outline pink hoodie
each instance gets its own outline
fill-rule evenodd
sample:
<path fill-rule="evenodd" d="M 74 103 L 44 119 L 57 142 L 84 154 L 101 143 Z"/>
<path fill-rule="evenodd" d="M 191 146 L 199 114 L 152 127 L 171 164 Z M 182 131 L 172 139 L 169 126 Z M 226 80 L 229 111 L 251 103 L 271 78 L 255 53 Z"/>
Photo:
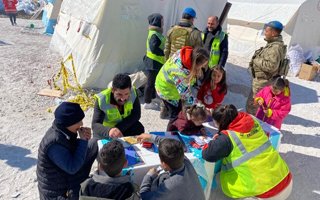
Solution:
<path fill-rule="evenodd" d="M 266 86 L 261 90 L 257 93 L 256 98 L 259 97 L 263 98 L 264 102 L 264 107 L 272 110 L 272 115 L 269 117 L 265 116 L 262 106 L 261 105 L 257 111 L 256 116 L 256 117 L 261 120 L 269 124 L 274 126 L 279 129 L 281 128 L 281 125 L 285 117 L 287 116 L 291 109 L 291 105 L 290 94 L 289 96 L 285 96 L 283 92 L 276 96 L 272 93 L 272 86 Z"/>

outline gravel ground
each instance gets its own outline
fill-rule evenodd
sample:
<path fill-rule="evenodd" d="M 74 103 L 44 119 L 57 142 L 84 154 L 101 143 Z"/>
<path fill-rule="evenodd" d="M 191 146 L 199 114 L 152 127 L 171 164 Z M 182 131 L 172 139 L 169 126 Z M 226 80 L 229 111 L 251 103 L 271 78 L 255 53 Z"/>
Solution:
<path fill-rule="evenodd" d="M 0 18 L 0 112 L 0 199 L 28 199 L 32 200 L 38 198 L 36 175 L 37 150 L 41 139 L 53 120 L 53 113 L 48 113 L 47 109 L 55 105 L 54 98 L 38 96 L 37 92 L 41 89 L 47 87 L 47 81 L 59 68 L 60 57 L 48 49 L 51 37 L 41 34 L 43 31 L 41 21 L 33 21 L 22 19 L 17 19 L 18 26 L 11 26 L 8 18 Z M 289 199 L 295 200 L 308 199 L 320 199 L 320 183 L 319 179 L 320 153 L 320 142 L 319 138 L 320 128 L 320 107 L 319 102 L 320 86 L 319 82 L 304 81 L 297 78 L 290 78 L 293 104 L 291 112 L 284 122 L 282 144 L 280 148 L 280 152 L 289 165 L 294 177 L 294 184 L 293 193 Z M 250 79 L 246 67 L 249 60 L 230 55 L 226 69 L 227 70 L 229 90 L 224 103 L 233 103 L 239 108 L 244 108 L 246 97 L 249 93 Z M 145 126 L 147 132 L 165 130 L 167 121 L 159 119 L 159 111 L 142 109 L 141 121 Z M 227 199 L 218 188 L 212 195 L 212 199 Z M 92 115 L 92 108 L 86 112 L 85 125 L 89 127 Z M 35 29 L 24 28 L 31 24 L 35 24 Z"/>

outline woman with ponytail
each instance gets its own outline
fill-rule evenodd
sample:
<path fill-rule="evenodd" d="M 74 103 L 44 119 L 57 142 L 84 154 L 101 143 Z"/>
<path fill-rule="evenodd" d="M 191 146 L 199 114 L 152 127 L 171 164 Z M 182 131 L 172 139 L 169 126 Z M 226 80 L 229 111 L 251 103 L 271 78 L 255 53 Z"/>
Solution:
<path fill-rule="evenodd" d="M 259 105 L 259 109 L 257 110 L 256 117 L 261 120 L 269 124 L 274 126 L 279 129 L 281 129 L 281 125 L 285 117 L 287 116 L 291 109 L 291 104 L 289 84 L 288 80 L 280 77 L 276 78 L 271 86 L 267 86 L 258 92 L 255 98 L 255 103 Z"/>
<path fill-rule="evenodd" d="M 257 120 L 247 113 L 242 112 L 238 112 L 235 106 L 231 105 L 220 106 L 212 112 L 212 117 L 218 129 L 218 133 L 210 143 L 204 146 L 202 153 L 202 158 L 209 162 L 215 162 L 221 159 L 222 161 L 220 179 L 221 187 L 225 195 L 234 198 L 241 198 L 254 197 L 254 199 L 263 199 L 284 200 L 288 198 L 291 192 L 293 183 L 292 176 L 286 163 L 274 148 Z"/>
<path fill-rule="evenodd" d="M 193 48 L 189 46 L 185 46 L 170 57 L 162 67 L 157 75 L 155 85 L 156 91 L 159 97 L 162 99 L 165 106 L 168 110 L 170 119 L 171 121 L 175 119 L 178 115 L 182 108 L 182 100 L 187 106 L 192 105 L 196 103 L 195 87 L 197 80 L 203 77 L 203 72 L 207 67 L 209 57 L 209 53 L 206 49 L 202 48 Z"/>

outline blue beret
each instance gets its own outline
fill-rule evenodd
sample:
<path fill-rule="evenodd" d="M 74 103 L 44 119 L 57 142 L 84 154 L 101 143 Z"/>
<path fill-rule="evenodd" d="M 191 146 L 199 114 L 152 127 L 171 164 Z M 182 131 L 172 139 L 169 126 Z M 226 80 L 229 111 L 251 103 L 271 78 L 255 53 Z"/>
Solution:
<path fill-rule="evenodd" d="M 281 22 L 277 21 L 272 21 L 264 25 L 267 27 L 269 27 L 282 31 L 284 27 Z"/>
<path fill-rule="evenodd" d="M 196 13 L 194 9 L 190 7 L 186 8 L 185 8 L 183 12 L 183 14 L 187 14 L 194 18 L 196 17 Z"/>

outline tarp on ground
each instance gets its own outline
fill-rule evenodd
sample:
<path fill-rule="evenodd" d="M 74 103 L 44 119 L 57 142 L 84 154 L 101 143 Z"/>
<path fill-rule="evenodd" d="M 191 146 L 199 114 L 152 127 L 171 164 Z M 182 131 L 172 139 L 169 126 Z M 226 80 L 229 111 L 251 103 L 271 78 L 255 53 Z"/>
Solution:
<path fill-rule="evenodd" d="M 19 11 L 23 11 L 28 15 L 33 15 L 39 11 L 39 9 L 43 9 L 42 8 L 41 6 L 46 2 L 43 0 L 18 0 L 18 2 L 16 6 L 18 12 Z"/>
<path fill-rule="evenodd" d="M 131 73 L 139 70 L 145 52 L 148 26 L 147 16 L 155 12 L 161 13 L 164 17 L 164 34 L 174 24 L 178 22 L 185 7 L 193 7 L 197 13 L 197 18 L 194 24 L 200 29 L 204 29 L 207 21 L 207 17 L 211 15 L 220 15 L 225 5 L 226 0 L 204 0 L 200 1 L 194 0 L 103 0 L 64 0 L 61 6 L 57 24 L 51 42 L 51 48 L 57 51 L 65 59 L 71 54 L 73 55 L 76 72 L 79 81 L 82 86 L 86 88 L 105 88 L 116 73 L 123 72 Z M 70 65 L 66 66 L 70 69 Z"/>
<path fill-rule="evenodd" d="M 305 51 L 309 50 L 313 51 L 314 55 L 320 53 L 320 0 L 284 0 L 280 1 L 276 0 L 229 0 L 232 4 L 228 17 L 228 27 L 230 50 L 232 52 L 245 57 L 251 56 L 254 52 L 254 50 L 264 45 L 263 35 L 261 35 L 264 24 L 270 21 L 278 20 L 286 26 L 282 34 L 287 45 L 300 44 Z"/>

